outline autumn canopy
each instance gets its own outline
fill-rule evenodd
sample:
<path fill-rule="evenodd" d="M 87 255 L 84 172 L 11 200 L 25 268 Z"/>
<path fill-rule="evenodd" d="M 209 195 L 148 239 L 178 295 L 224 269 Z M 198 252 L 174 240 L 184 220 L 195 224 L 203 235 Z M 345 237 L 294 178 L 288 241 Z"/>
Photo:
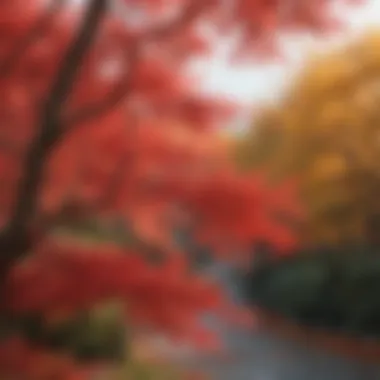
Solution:
<path fill-rule="evenodd" d="M 225 143 L 216 130 L 234 113 L 233 105 L 200 94 L 198 80 L 187 71 L 192 59 L 210 53 L 214 44 L 225 35 L 238 32 L 234 55 L 247 58 L 275 52 L 278 34 L 287 30 L 310 29 L 317 32 L 336 25 L 329 12 L 329 1 L 264 1 L 238 0 L 227 4 L 218 0 L 160 1 L 156 0 L 89 0 L 77 7 L 66 1 L 11 0 L 0 3 L 0 180 L 0 252 L 0 298 L 1 318 L 0 373 L 13 379 L 15 375 L 32 379 L 74 379 L 72 370 L 86 360 L 124 358 L 129 326 L 162 331 L 173 337 L 199 344 L 208 344 L 208 335 L 199 322 L 199 315 L 206 310 L 223 311 L 227 305 L 216 286 L 191 270 L 189 252 L 174 239 L 175 231 L 187 231 L 192 240 L 218 254 L 229 255 L 248 250 L 257 239 L 269 240 L 284 250 L 294 243 L 291 233 L 277 221 L 276 216 L 284 213 L 294 215 L 299 211 L 288 185 L 284 190 L 266 188 L 264 180 L 256 175 L 238 175 L 229 160 Z M 115 300 L 119 306 L 109 315 L 97 310 Z M 105 326 L 99 338 L 91 329 L 100 319 Z M 288 5 L 279 18 L 279 5 Z"/>
<path fill-rule="evenodd" d="M 380 211 L 379 192 L 379 150 L 378 145 L 379 123 L 379 113 L 378 109 L 379 89 L 378 85 L 380 61 L 378 50 L 380 39 L 378 32 L 370 32 L 355 41 L 326 54 L 315 57 L 307 65 L 296 81 L 278 104 L 263 111 L 256 121 L 255 126 L 239 147 L 237 153 L 239 163 L 245 168 L 263 168 L 277 179 L 296 174 L 301 186 L 301 191 L 308 214 L 308 225 L 304 231 L 312 242 L 343 243 L 349 239 L 356 240 L 377 238 L 378 233 L 370 231 L 375 227 L 375 217 Z"/>

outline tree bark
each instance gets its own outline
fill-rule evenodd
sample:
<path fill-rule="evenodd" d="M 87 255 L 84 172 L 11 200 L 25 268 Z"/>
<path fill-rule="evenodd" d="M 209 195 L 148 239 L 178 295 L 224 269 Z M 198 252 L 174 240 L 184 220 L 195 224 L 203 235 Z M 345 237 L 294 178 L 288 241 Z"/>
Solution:
<path fill-rule="evenodd" d="M 2 290 L 1 301 L 6 297 L 4 287 L 7 276 L 14 263 L 31 250 L 33 245 L 32 226 L 35 217 L 45 164 L 52 150 L 64 135 L 65 129 L 62 120 L 63 109 L 74 85 L 78 72 L 87 53 L 93 43 L 98 30 L 107 10 L 107 0 L 93 0 L 89 3 L 77 33 L 67 51 L 50 90 L 46 95 L 46 101 L 42 108 L 39 129 L 26 155 L 23 172 L 24 174 L 17 187 L 15 205 L 8 224 L 0 234 L 0 289 Z"/>

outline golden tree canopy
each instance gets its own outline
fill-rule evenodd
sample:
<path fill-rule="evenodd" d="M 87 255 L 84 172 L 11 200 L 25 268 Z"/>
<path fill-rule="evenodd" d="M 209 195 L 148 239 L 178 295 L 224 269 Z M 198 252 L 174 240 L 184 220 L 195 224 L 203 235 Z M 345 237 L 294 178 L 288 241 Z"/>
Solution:
<path fill-rule="evenodd" d="M 243 168 L 264 167 L 276 178 L 295 174 L 300 178 L 302 193 L 309 212 L 308 237 L 314 240 L 334 241 L 362 236 L 365 221 L 371 213 L 380 212 L 380 36 L 380 32 L 371 32 L 350 44 L 327 54 L 312 58 L 279 103 L 261 113 L 248 133 L 238 144 L 236 154 L 239 163 Z"/>

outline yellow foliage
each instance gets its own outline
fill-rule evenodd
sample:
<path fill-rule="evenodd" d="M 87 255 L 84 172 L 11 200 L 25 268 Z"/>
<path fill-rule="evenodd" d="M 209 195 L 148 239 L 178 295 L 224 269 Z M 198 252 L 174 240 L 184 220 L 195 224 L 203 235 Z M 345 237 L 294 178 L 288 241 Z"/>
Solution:
<path fill-rule="evenodd" d="M 291 175 L 297 174 L 301 181 L 303 197 L 311 218 L 305 234 L 311 239 L 332 241 L 362 236 L 365 217 L 375 211 L 380 211 L 380 32 L 371 32 L 354 42 L 335 51 L 312 59 L 296 79 L 288 92 L 278 104 L 259 115 L 252 128 L 237 144 L 236 155 L 239 165 L 243 168 L 264 167 L 277 179 Z"/>
<path fill-rule="evenodd" d="M 342 156 L 336 153 L 330 153 L 322 156 L 317 160 L 311 164 L 311 170 L 310 172 L 312 176 L 311 180 L 323 181 L 326 180 L 334 180 L 334 178 L 340 177 L 344 176 L 346 168 L 346 162 Z"/>

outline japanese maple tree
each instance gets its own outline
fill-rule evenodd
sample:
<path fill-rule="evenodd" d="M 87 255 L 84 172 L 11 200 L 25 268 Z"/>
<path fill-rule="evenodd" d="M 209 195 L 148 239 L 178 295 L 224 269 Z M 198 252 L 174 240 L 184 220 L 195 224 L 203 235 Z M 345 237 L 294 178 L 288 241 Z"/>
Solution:
<path fill-rule="evenodd" d="M 273 50 L 279 33 L 297 27 L 320 31 L 330 27 L 329 1 L 287 1 L 280 18 L 278 11 L 284 1 L 154 0 L 89 0 L 76 7 L 63 1 L 13 0 L 0 3 L 0 144 L 1 212 L 0 253 L 1 329 L 0 372 L 12 378 L 15 374 L 31 379 L 70 379 L 79 359 L 113 359 L 123 357 L 126 335 L 122 330 L 130 324 L 162 330 L 173 336 L 205 344 L 207 337 L 197 319 L 202 311 L 213 309 L 220 310 L 225 306 L 216 286 L 190 270 L 186 257 L 172 239 L 174 230 L 179 227 L 191 230 L 194 238 L 218 251 L 222 248 L 247 248 L 257 239 L 271 239 L 283 248 L 292 242 L 287 232 L 274 218 L 275 213 L 295 211 L 292 200 L 280 202 L 257 176 L 238 176 L 228 161 L 223 144 L 214 129 L 231 114 L 231 106 L 199 94 L 197 81 L 186 72 L 192 58 L 208 53 L 219 36 L 237 32 L 236 53 L 262 54 Z M 109 315 L 97 308 L 116 299 L 122 306 Z M 92 328 L 100 324 L 102 328 L 98 335 Z M 76 371 L 75 379 L 88 374 Z"/>

